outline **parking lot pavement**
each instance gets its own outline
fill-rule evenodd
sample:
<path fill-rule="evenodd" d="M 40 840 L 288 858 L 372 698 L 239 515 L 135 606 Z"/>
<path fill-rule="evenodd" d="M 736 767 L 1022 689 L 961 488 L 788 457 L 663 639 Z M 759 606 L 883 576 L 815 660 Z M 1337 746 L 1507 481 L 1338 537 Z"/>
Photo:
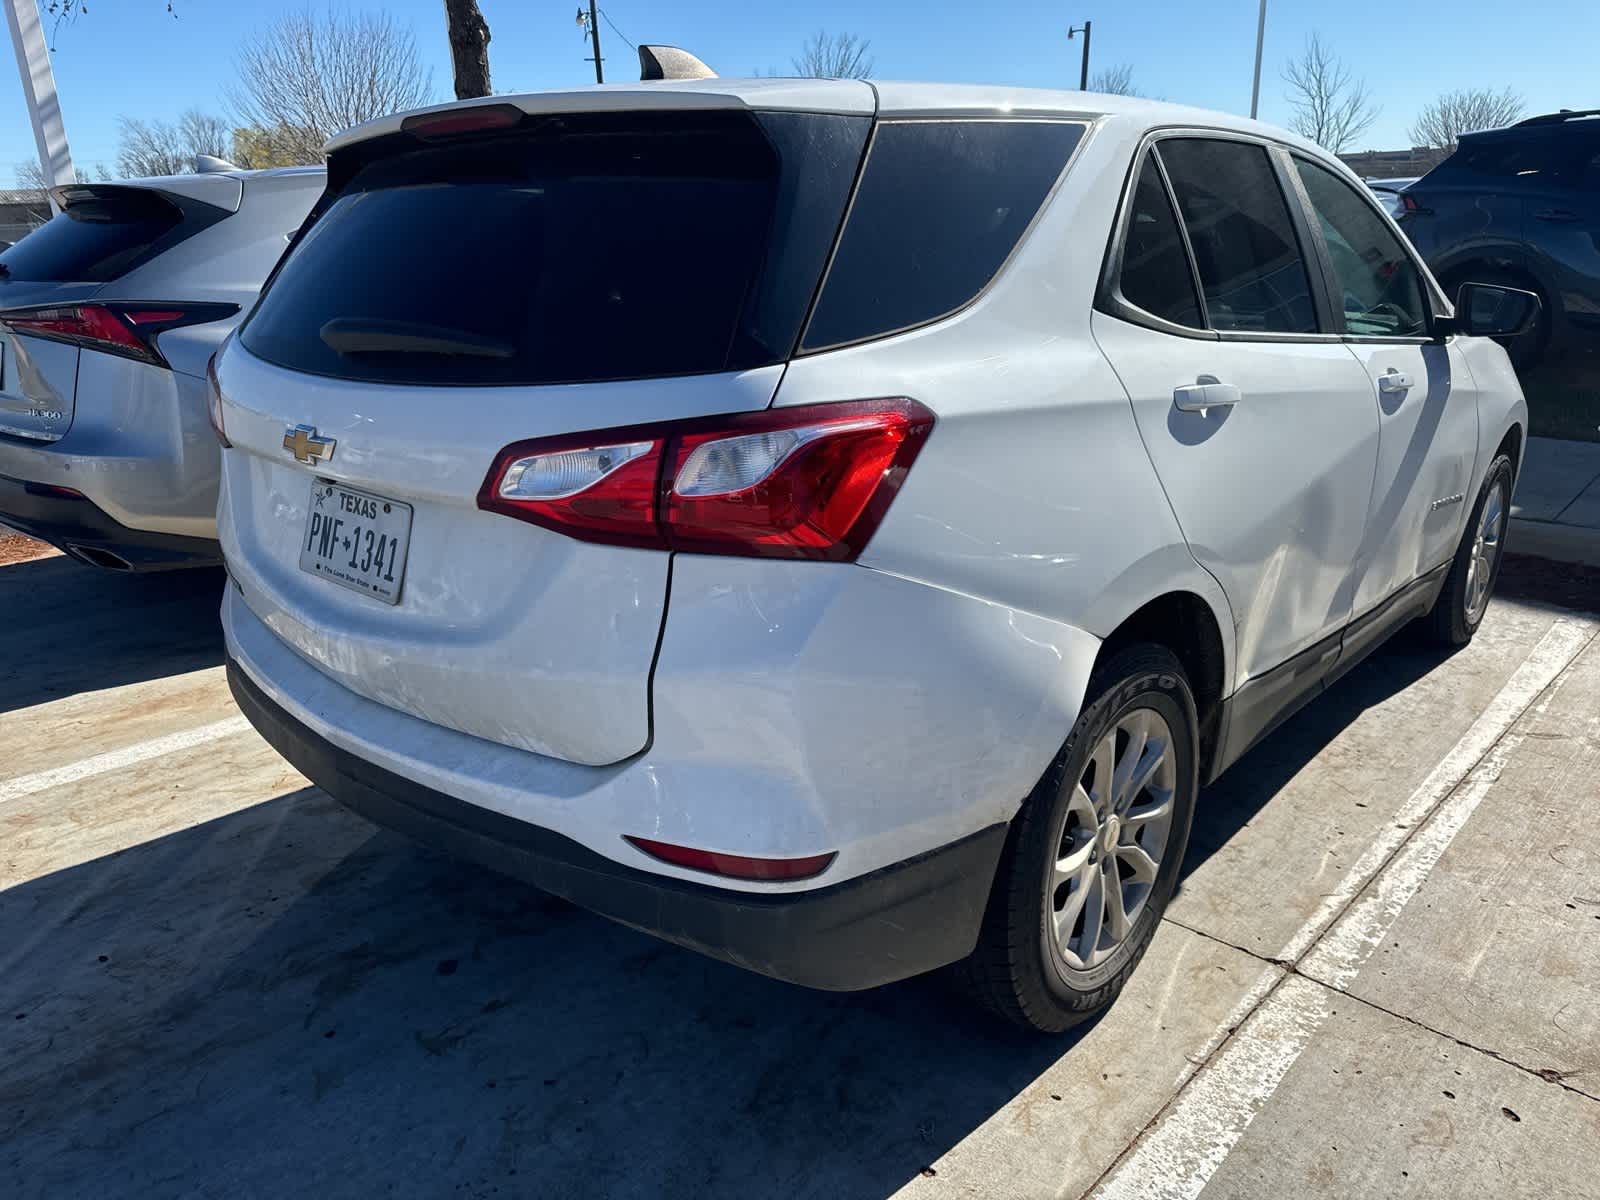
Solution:
<path fill-rule="evenodd" d="M 928 980 L 845 997 L 799 991 L 672 948 L 372 828 L 308 786 L 236 719 L 221 678 L 217 577 L 117 578 L 53 556 L 0 569 L 0 1195 L 639 1196 L 1240 1196 L 1461 1195 L 1600 1196 L 1591 1165 L 1600 1126 L 1600 826 L 1588 818 L 1600 791 L 1600 621 L 1547 602 L 1600 592 L 1511 559 L 1480 637 L 1455 656 L 1396 642 L 1350 675 L 1205 792 L 1181 895 L 1124 997 L 1103 1019 L 1062 1039 L 1035 1039 L 991 1026 Z"/>

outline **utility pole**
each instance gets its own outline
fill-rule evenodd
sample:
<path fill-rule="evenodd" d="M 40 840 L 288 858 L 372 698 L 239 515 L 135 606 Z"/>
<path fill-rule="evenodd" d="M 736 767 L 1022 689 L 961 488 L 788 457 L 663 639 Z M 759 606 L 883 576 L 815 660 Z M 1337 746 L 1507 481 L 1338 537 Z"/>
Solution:
<path fill-rule="evenodd" d="M 1089 62 L 1092 21 L 1086 20 L 1082 27 L 1070 28 L 1067 35 L 1068 40 L 1072 40 L 1075 34 L 1082 33 L 1083 37 L 1080 77 L 1080 90 L 1087 91 L 1089 79 Z"/>
<path fill-rule="evenodd" d="M 1257 119 L 1258 108 L 1267 0 L 1260 0 L 1258 18 L 1258 25 L 1250 113 L 1251 119 Z"/>
<path fill-rule="evenodd" d="M 4 5 L 24 95 L 35 138 L 42 172 L 47 188 L 77 182 L 71 158 L 36 0 L 0 0 Z M 57 207 L 52 196 L 50 203 L 53 210 Z"/>
<path fill-rule="evenodd" d="M 588 10 L 588 27 L 591 37 L 596 79 L 596 83 L 604 83 L 596 7 L 596 0 L 589 0 Z"/>

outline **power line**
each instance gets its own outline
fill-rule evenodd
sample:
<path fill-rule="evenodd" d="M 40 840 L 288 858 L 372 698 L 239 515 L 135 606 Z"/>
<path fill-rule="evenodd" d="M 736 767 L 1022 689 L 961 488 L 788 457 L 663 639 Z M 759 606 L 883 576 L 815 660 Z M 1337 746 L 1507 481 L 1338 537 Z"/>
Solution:
<path fill-rule="evenodd" d="M 629 39 L 622 32 L 612 20 L 604 9 L 598 9 L 599 14 L 612 29 L 614 33 L 633 49 L 637 50 L 637 45 Z"/>

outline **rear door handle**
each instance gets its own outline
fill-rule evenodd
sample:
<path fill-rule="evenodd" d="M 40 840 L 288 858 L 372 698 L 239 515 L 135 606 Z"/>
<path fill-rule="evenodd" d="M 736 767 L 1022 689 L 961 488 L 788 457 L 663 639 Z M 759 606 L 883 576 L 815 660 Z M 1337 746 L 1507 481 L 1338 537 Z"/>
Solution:
<path fill-rule="evenodd" d="M 1243 398 L 1237 386 L 1222 383 L 1213 375 L 1200 375 L 1195 384 L 1178 386 L 1174 389 L 1173 398 L 1175 407 L 1182 411 L 1206 413 L 1211 407 L 1230 407 L 1238 403 Z"/>
<path fill-rule="evenodd" d="M 1379 392 L 1387 394 L 1395 394 L 1407 392 L 1413 387 L 1413 380 L 1411 374 L 1391 368 L 1378 378 Z"/>
<path fill-rule="evenodd" d="M 1559 209 L 1547 209 L 1534 212 L 1535 219 L 1552 222 L 1570 222 L 1579 219 L 1578 214 L 1569 210 Z"/>

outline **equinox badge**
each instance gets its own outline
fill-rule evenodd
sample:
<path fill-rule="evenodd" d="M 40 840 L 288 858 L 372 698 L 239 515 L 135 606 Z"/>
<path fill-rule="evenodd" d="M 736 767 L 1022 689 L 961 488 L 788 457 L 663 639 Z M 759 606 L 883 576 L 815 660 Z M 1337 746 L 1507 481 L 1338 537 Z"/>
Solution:
<path fill-rule="evenodd" d="M 300 424 L 287 429 L 282 444 L 299 462 L 309 464 L 332 458 L 336 445 L 336 439 L 318 436 L 315 426 Z"/>

